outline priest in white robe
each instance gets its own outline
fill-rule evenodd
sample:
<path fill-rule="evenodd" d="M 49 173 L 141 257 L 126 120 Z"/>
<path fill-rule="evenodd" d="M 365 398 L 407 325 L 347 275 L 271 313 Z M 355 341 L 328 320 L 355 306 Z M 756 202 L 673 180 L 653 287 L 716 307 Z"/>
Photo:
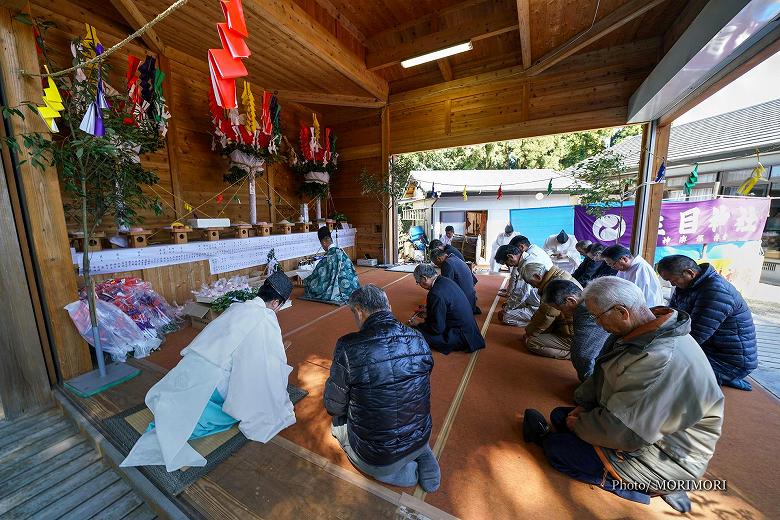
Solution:
<path fill-rule="evenodd" d="M 144 402 L 154 415 L 154 421 L 134 446 L 120 466 L 164 465 L 169 472 L 185 466 L 204 466 L 207 462 L 187 441 L 226 430 L 237 422 L 242 433 L 250 440 L 266 442 L 283 429 L 295 423 L 294 410 L 287 391 L 288 376 L 293 369 L 288 365 L 276 313 L 292 293 L 292 285 L 285 274 L 278 272 L 266 279 L 256 299 L 233 303 L 224 313 L 206 327 L 182 353 L 181 361 L 148 391 Z"/>
<path fill-rule="evenodd" d="M 551 235 L 545 240 L 544 249 L 553 261 L 556 267 L 564 270 L 569 273 L 574 272 L 581 262 L 581 256 L 576 248 L 577 240 L 575 236 L 566 234 L 565 230 L 561 230 L 557 235 Z"/>
<path fill-rule="evenodd" d="M 491 272 L 498 273 L 502 265 L 495 261 L 495 255 L 497 251 L 501 246 L 510 244 L 510 242 L 517 234 L 514 230 L 512 225 L 510 224 L 505 227 L 504 232 L 499 234 L 492 246 L 490 261 Z"/>

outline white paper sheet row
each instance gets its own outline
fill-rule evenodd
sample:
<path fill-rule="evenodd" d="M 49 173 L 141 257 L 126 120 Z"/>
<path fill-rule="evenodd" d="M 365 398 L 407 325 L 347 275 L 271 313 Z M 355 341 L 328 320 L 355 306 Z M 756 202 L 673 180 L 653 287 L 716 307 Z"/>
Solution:
<path fill-rule="evenodd" d="M 311 255 L 321 250 L 316 232 L 310 232 L 243 239 L 225 239 L 211 242 L 207 241 L 176 245 L 172 244 L 133 249 L 112 249 L 90 253 L 90 273 L 95 274 L 117 273 L 208 260 L 212 275 L 266 264 L 268 253 L 273 247 L 277 261 L 286 260 Z M 356 230 L 352 228 L 333 231 L 334 241 L 340 248 L 354 246 Z M 81 270 L 82 258 L 81 253 L 73 254 L 73 261 Z"/>

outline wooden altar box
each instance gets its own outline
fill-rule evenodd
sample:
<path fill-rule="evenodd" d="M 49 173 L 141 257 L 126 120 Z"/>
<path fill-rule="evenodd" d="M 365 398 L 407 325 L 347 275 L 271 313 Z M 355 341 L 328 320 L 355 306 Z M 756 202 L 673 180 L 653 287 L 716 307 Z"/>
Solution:
<path fill-rule="evenodd" d="M 225 228 L 202 228 L 203 235 L 205 240 L 210 241 L 218 241 L 220 238 L 220 232 Z"/>
<path fill-rule="evenodd" d="M 133 248 L 140 248 L 148 246 L 147 237 L 154 233 L 151 231 L 130 231 L 120 233 L 126 236 L 128 241 L 128 247 Z"/>
<path fill-rule="evenodd" d="M 265 223 L 260 223 L 262 224 L 257 224 L 255 227 L 257 235 L 263 237 L 270 236 L 272 227 L 271 224 Z"/>
<path fill-rule="evenodd" d="M 294 231 L 297 233 L 302 233 L 309 232 L 311 223 L 309 222 L 299 222 L 294 224 Z"/>
<path fill-rule="evenodd" d="M 293 225 L 292 224 L 278 223 L 277 223 L 274 230 L 276 234 L 291 234 Z"/>
<path fill-rule="evenodd" d="M 336 221 L 331 219 L 326 219 L 326 224 L 328 228 L 331 232 L 335 230 L 336 226 Z"/>
<path fill-rule="evenodd" d="M 96 232 L 91 234 L 88 246 L 88 251 L 93 252 L 102 250 L 102 239 L 105 238 L 105 233 L 101 232 Z M 84 236 L 83 232 L 68 232 L 68 237 L 73 244 L 77 251 L 82 252 L 84 251 Z"/>
<path fill-rule="evenodd" d="M 254 226 L 248 225 L 237 225 L 233 226 L 236 232 L 236 238 L 242 239 L 250 237 L 250 231 Z"/>
<path fill-rule="evenodd" d="M 175 244 L 184 244 L 188 243 L 188 233 L 192 232 L 192 228 L 188 226 L 182 226 L 170 227 L 171 226 L 164 228 L 170 230 L 172 242 Z"/>

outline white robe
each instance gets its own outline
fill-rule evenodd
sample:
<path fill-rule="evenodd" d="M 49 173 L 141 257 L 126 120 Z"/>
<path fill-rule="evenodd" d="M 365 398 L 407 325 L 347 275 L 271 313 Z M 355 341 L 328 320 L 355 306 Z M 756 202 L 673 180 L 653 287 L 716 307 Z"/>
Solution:
<path fill-rule="evenodd" d="M 448 237 L 445 232 L 445 234 L 440 235 L 439 240 L 441 240 L 444 245 L 451 245 L 453 237 Z"/>
<path fill-rule="evenodd" d="M 248 302 L 232 304 L 222 315 L 207 326 L 182 353 L 183 359 L 146 393 L 145 404 L 154 413 L 155 428 L 142 436 L 120 466 L 164 465 L 169 472 L 185 466 L 205 466 L 206 460 L 187 442 L 213 392 L 224 380 L 224 369 L 230 370 L 223 411 L 239 421 L 239 429 L 250 440 L 266 442 L 283 429 L 295 423 L 293 406 L 286 389 L 289 375 L 292 369 L 287 363 L 282 337 L 276 316 L 259 297 Z"/>
<path fill-rule="evenodd" d="M 576 249 L 577 240 L 575 236 L 569 234 L 569 239 L 564 244 L 560 244 L 557 240 L 557 235 L 551 235 L 545 240 L 544 249 L 550 256 L 557 255 L 562 255 L 562 257 L 553 257 L 552 259 L 556 266 L 571 274 L 579 265 L 581 261 L 581 255 Z"/>
<path fill-rule="evenodd" d="M 495 255 L 499 247 L 503 245 L 508 245 L 512 238 L 513 238 L 517 235 L 516 231 L 507 236 L 503 231 L 497 237 L 495 241 L 492 246 L 492 250 L 490 260 L 490 266 L 492 272 L 499 272 L 501 265 L 495 262 Z"/>
<path fill-rule="evenodd" d="M 650 307 L 664 305 L 664 298 L 659 280 L 652 266 L 641 257 L 635 257 L 629 269 L 625 271 L 618 271 L 617 276 L 632 282 L 640 288 L 645 296 L 647 306 Z"/>

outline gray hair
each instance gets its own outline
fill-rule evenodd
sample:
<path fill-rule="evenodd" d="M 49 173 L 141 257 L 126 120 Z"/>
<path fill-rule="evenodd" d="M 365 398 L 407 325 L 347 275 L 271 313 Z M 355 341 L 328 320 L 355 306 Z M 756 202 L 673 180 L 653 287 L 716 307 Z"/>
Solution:
<path fill-rule="evenodd" d="M 358 306 L 370 314 L 380 311 L 390 311 L 390 306 L 389 301 L 384 290 L 377 286 L 372 284 L 367 284 L 352 293 L 348 301 L 348 305 L 353 309 Z"/>
<path fill-rule="evenodd" d="M 548 270 L 543 264 L 537 263 L 528 263 L 523 266 L 522 269 L 521 275 L 524 281 L 528 282 L 535 276 L 544 277 Z"/>
<path fill-rule="evenodd" d="M 430 264 L 419 264 L 415 269 L 413 274 L 416 282 L 418 283 L 424 278 L 430 279 L 435 277 L 439 274 L 434 265 Z"/>
<path fill-rule="evenodd" d="M 549 282 L 549 283 L 545 288 L 542 296 L 542 300 L 545 304 L 558 306 L 563 305 L 567 297 L 571 296 L 579 299 L 582 293 L 583 289 L 571 280 L 557 279 Z"/>
<path fill-rule="evenodd" d="M 650 312 L 647 306 L 645 297 L 641 289 L 633 282 L 614 276 L 606 276 L 591 280 L 583 292 L 584 299 L 589 302 L 600 311 L 604 312 L 615 306 L 620 305 L 628 309 L 631 315 L 639 317 L 645 316 Z"/>
<path fill-rule="evenodd" d="M 576 247 L 584 250 L 588 248 L 588 247 L 592 245 L 592 242 L 589 240 L 581 240 L 577 242 Z"/>

